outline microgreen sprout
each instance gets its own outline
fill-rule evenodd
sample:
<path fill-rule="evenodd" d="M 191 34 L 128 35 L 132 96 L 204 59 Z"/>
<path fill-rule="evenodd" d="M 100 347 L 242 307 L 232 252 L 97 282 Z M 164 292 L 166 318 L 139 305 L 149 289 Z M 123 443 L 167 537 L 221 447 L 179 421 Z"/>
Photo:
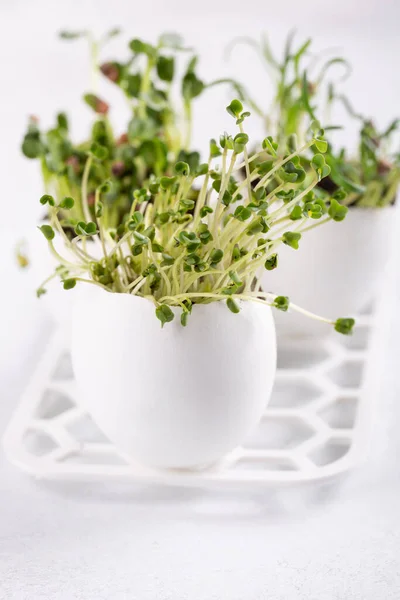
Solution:
<path fill-rule="evenodd" d="M 298 139 L 301 145 L 304 141 L 304 137 L 312 121 L 316 120 L 316 115 L 321 104 L 329 105 L 334 81 L 326 81 L 332 67 L 339 66 L 341 70 L 339 80 L 343 81 L 350 73 L 351 69 L 349 63 L 342 57 L 334 56 L 321 60 L 326 53 L 319 55 L 311 54 L 312 39 L 307 39 L 295 46 L 295 31 L 291 31 L 287 37 L 282 58 L 275 55 L 265 34 L 259 42 L 251 38 L 243 37 L 238 38 L 232 42 L 228 49 L 229 54 L 237 44 L 245 44 L 253 48 L 257 53 L 274 84 L 274 95 L 272 104 L 267 110 L 254 101 L 243 88 L 243 94 L 257 113 L 264 120 L 266 131 L 270 132 L 280 145 L 284 140 L 290 140 L 293 136 Z M 319 151 L 326 152 L 327 142 L 316 135 L 315 144 Z"/>
<path fill-rule="evenodd" d="M 175 163 L 188 164 L 192 173 L 207 170 L 207 165 L 201 165 L 199 153 L 190 149 L 194 101 L 209 87 L 229 80 L 205 82 L 197 74 L 197 57 L 178 34 L 162 34 L 155 45 L 137 38 L 130 40 L 126 59 L 101 61 L 100 55 L 108 41 L 121 32 L 116 27 L 97 40 L 86 30 L 61 32 L 60 37 L 67 41 L 86 39 L 89 43 L 92 62 L 91 90 L 82 96 L 93 118 L 90 137 L 79 144 L 71 139 L 68 116 L 64 113 L 57 114 L 55 125 L 46 131 L 41 130 L 37 117 L 31 117 L 22 144 L 22 152 L 27 158 L 40 161 L 46 191 L 53 196 L 61 211 L 59 215 L 61 227 L 71 240 L 77 222 L 94 220 L 96 210 L 102 211 L 103 226 L 118 227 L 130 211 L 133 204 L 139 204 L 139 199 L 134 196 L 137 191 L 151 185 L 153 178 L 172 177 Z M 97 93 L 97 79 L 101 75 L 120 90 L 129 107 L 130 117 L 121 135 L 116 134 L 111 124 L 112 106 Z M 60 204 L 66 196 L 74 199 L 74 207 L 67 207 Z M 188 193 L 192 196 L 183 200 L 195 200 L 197 192 L 193 187 Z M 98 189 L 107 181 L 108 189 Z M 101 202 L 95 199 L 101 195 Z M 180 94 L 180 101 L 175 100 Z"/>
<path fill-rule="evenodd" d="M 344 148 L 337 151 L 330 147 L 326 158 L 331 170 L 331 174 L 324 183 L 324 188 L 328 187 L 329 191 L 337 191 L 339 187 L 346 192 L 346 198 L 337 198 L 341 203 L 350 206 L 373 207 L 385 207 L 395 202 L 400 183 L 400 152 L 391 152 L 390 148 L 393 135 L 400 126 L 400 119 L 393 120 L 386 129 L 380 132 L 370 119 L 356 113 L 346 98 L 339 94 L 336 98 L 344 103 L 350 114 L 360 122 L 360 129 L 358 151 L 355 156 L 349 156 Z"/>
<path fill-rule="evenodd" d="M 250 38 L 238 38 L 229 48 L 239 43 L 249 44 L 257 52 L 269 74 L 275 90 L 272 104 L 267 111 L 255 102 L 242 87 L 242 95 L 264 121 L 266 131 L 274 136 L 280 144 L 287 138 L 289 144 L 304 143 L 304 136 L 309 126 L 314 127 L 314 150 L 327 154 L 320 168 L 321 180 L 317 187 L 330 193 L 340 190 L 346 191 L 346 197 L 336 197 L 337 201 L 348 206 L 383 207 L 394 203 L 400 183 L 400 152 L 390 152 L 390 142 L 400 123 L 400 119 L 393 120 L 383 131 L 379 131 L 371 120 L 358 113 L 352 106 L 346 96 L 338 90 L 338 84 L 346 79 L 351 71 L 350 65 L 343 57 L 333 56 L 325 59 L 326 53 L 311 54 L 312 39 L 307 39 L 296 46 L 294 32 L 290 32 L 287 38 L 282 58 L 278 58 L 273 52 L 265 35 L 259 43 Z M 352 156 L 343 148 L 337 150 L 326 140 L 317 118 L 327 121 L 333 105 L 341 101 L 349 114 L 360 122 L 360 134 L 357 154 Z M 314 166 L 318 167 L 319 156 L 310 154 L 303 157 L 303 167 L 307 167 L 307 161 L 311 160 Z M 341 69 L 336 81 L 327 78 L 333 67 Z M 273 155 L 274 150 L 267 138 L 263 144 L 263 149 Z M 324 130 L 341 129 L 336 125 L 328 124 Z M 325 162 L 331 170 L 328 177 Z"/>
<path fill-rule="evenodd" d="M 249 116 L 238 99 L 226 107 L 239 131 L 235 134 L 224 133 L 217 142 L 211 139 L 208 162 L 200 168 L 191 166 L 187 160 L 177 160 L 170 174 L 154 176 L 148 184 L 134 190 L 132 207 L 118 226 L 111 226 L 97 210 L 92 221 L 84 220 L 75 223 L 73 240 L 64 235 L 64 242 L 74 260 L 65 258 L 56 252 L 53 243 L 54 234 L 63 235 L 60 216 L 75 208 L 70 196 L 57 203 L 52 197 L 46 197 L 51 224 L 40 227 L 53 255 L 58 257 L 60 265 L 55 275 L 59 275 L 66 290 L 83 281 L 111 292 L 130 294 L 146 298 L 154 304 L 156 316 L 163 326 L 175 318 L 175 309 L 181 310 L 181 325 L 188 325 L 193 304 L 223 301 L 234 314 L 240 311 L 242 301 L 254 301 L 285 311 L 290 308 L 329 323 L 342 333 L 351 333 L 352 321 L 348 319 L 334 321 L 313 315 L 291 303 L 289 298 L 264 292 L 259 280 L 264 269 L 271 270 L 278 266 L 278 247 L 285 243 L 296 251 L 308 229 L 335 219 L 337 207 L 330 212 L 330 202 L 321 200 L 315 192 L 317 184 L 329 171 L 322 154 L 308 174 L 301 165 L 301 155 L 315 144 L 316 138 L 312 131 L 302 147 L 290 152 L 286 143 L 280 144 L 270 137 L 266 145 L 273 149 L 266 162 L 258 163 L 248 151 L 249 139 L 243 128 L 244 119 Z M 99 260 L 84 243 L 89 236 L 103 256 Z M 95 207 L 102 205 L 106 193 L 101 184 L 96 191 Z M 243 167 L 246 174 L 244 180 L 239 176 Z M 38 290 L 41 295 L 46 288 L 43 283 Z"/>

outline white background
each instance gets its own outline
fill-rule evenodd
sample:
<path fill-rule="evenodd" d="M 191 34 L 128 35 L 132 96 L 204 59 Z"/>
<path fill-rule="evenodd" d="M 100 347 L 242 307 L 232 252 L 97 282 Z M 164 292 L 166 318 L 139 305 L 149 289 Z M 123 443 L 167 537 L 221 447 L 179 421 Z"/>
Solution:
<path fill-rule="evenodd" d="M 157 489 L 48 485 L 33 482 L 0 459 L 0 599 L 164 600 L 398 600 L 400 594 L 399 471 L 396 456 L 398 449 L 399 385 L 396 376 L 400 322 L 396 315 L 386 315 L 393 323 L 388 345 L 387 374 L 382 384 L 381 413 L 372 446 L 385 439 L 370 467 L 353 476 L 344 487 L 319 492 L 302 505 L 295 496 L 251 492 L 218 495 Z M 300 38 L 313 34 L 316 48 L 337 47 L 352 61 L 354 72 L 345 89 L 360 111 L 373 115 L 382 126 L 400 112 L 399 27 L 400 3 L 386 0 L 337 0 L 333 3 L 311 0 L 301 2 L 237 1 L 90 1 L 0 0 L 0 92 L 1 237 L 0 292 L 0 427 L 2 431 L 46 341 L 51 325 L 42 306 L 33 298 L 34 273 L 18 274 L 13 263 L 13 244 L 32 224 L 39 213 L 37 199 L 42 191 L 36 166 L 20 157 L 19 145 L 28 114 L 37 114 L 46 125 L 58 109 L 67 108 L 74 116 L 73 130 L 78 138 L 85 131 L 90 114 L 79 99 L 87 87 L 88 66 L 83 42 L 62 45 L 54 35 L 61 28 L 89 28 L 98 33 L 120 24 L 130 37 L 144 37 L 152 41 L 163 31 L 179 30 L 201 54 L 200 73 L 207 80 L 225 73 L 236 76 L 253 87 L 259 100 L 270 99 L 269 83 L 251 51 L 236 51 L 230 63 L 223 61 L 223 49 L 235 35 L 258 35 L 265 30 L 278 51 L 289 28 L 297 27 Z M 208 93 L 195 107 L 195 144 L 204 149 L 207 139 L 230 125 L 224 109 L 230 96 L 225 88 Z M 110 52 L 124 53 L 122 39 L 110 46 Z M 354 123 L 342 139 L 354 145 Z M 112 115 L 117 124 L 124 120 L 117 106 Z M 398 275 L 391 290 L 400 301 Z M 255 122 L 252 132 L 256 137 L 260 130 Z M 114 98 L 110 86 L 104 92 Z"/>

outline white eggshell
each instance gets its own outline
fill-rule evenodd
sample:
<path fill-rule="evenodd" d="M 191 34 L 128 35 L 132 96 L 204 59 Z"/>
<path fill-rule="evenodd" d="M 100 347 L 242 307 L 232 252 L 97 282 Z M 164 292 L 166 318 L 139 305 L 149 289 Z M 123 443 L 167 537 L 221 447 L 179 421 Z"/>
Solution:
<path fill-rule="evenodd" d="M 251 430 L 257 425 L 270 397 L 276 366 L 276 342 L 273 318 L 269 307 L 251 302 L 242 302 L 240 314 L 232 314 L 223 302 L 215 302 L 205 305 L 194 305 L 186 327 L 180 325 L 180 310 L 175 310 L 175 319 L 162 328 L 155 314 L 155 306 L 148 300 L 127 294 L 112 294 L 88 284 L 80 287 L 73 313 L 72 358 L 81 401 L 99 426 L 112 441 L 134 459 L 150 466 L 172 468 L 196 467 L 212 463 L 242 443 Z"/>
<path fill-rule="evenodd" d="M 331 319 L 354 316 L 371 302 L 378 292 L 381 279 L 390 253 L 395 230 L 396 207 L 392 206 L 378 209 L 370 208 L 350 208 L 344 222 L 330 222 L 305 233 L 299 244 L 298 251 L 283 245 L 279 250 L 279 261 L 278 268 L 271 272 L 264 271 L 262 278 L 263 289 L 281 295 L 289 296 L 290 300 L 305 309 Z M 328 334 L 331 330 L 330 326 L 318 322 L 292 311 L 288 313 L 275 311 L 274 315 L 276 323 L 278 336 L 317 336 Z"/>

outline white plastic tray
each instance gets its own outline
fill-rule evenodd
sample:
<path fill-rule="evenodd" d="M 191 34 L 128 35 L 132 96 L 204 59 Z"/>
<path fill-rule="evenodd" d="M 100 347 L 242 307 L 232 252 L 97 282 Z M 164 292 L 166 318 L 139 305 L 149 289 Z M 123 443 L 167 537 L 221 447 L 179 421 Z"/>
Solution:
<path fill-rule="evenodd" d="M 154 470 L 131 462 L 111 444 L 75 400 L 76 393 L 68 350 L 63 334 L 59 331 L 53 335 L 10 423 L 4 437 L 4 448 L 10 460 L 23 470 L 39 478 L 107 481 L 111 479 L 143 481 L 194 486 L 213 483 L 222 485 L 251 483 L 276 484 L 321 480 L 342 474 L 356 465 L 365 454 L 370 436 L 374 399 L 379 393 L 379 382 L 384 362 L 385 330 L 381 326 L 381 313 L 388 311 L 381 301 L 381 307 L 374 312 L 359 316 L 354 336 L 348 338 L 335 334 L 322 341 L 292 341 L 279 349 L 277 378 L 270 403 L 258 428 L 242 448 L 237 449 L 223 460 L 207 470 L 176 471 Z"/>

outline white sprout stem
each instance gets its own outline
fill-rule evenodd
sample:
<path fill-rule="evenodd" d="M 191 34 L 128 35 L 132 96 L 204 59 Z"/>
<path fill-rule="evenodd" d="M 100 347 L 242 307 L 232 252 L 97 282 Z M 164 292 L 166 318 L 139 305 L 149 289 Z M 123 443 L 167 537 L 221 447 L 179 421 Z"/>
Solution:
<path fill-rule="evenodd" d="M 105 242 L 102 218 L 101 216 L 97 216 L 99 206 L 100 198 L 100 190 L 101 189 L 97 188 L 95 194 L 95 216 L 99 231 L 101 245 L 103 252 L 104 257 L 107 258 L 107 250 Z"/>
<path fill-rule="evenodd" d="M 51 224 L 56 228 L 62 239 L 66 247 L 73 253 L 77 256 L 77 258 L 87 262 L 86 258 L 81 256 L 78 251 L 78 250 L 69 239 L 64 231 L 58 218 L 57 212 L 57 208 L 51 207 L 50 213 L 51 217 Z"/>
<path fill-rule="evenodd" d="M 226 300 L 229 298 L 241 300 L 253 301 L 268 305 L 269 306 L 274 306 L 274 300 L 279 296 L 272 294 L 264 294 L 257 292 L 248 292 L 245 294 L 233 294 L 226 297 L 216 293 L 205 293 L 193 293 L 181 294 L 173 296 L 165 296 L 159 299 L 159 303 L 162 303 L 166 301 L 179 301 L 179 299 L 192 298 L 204 298 L 217 299 L 220 301 Z M 333 320 L 322 317 L 304 309 L 290 302 L 289 303 L 289 307 L 297 312 L 315 320 L 331 325 L 335 323 Z M 271 301 L 267 301 L 270 297 Z"/>
<path fill-rule="evenodd" d="M 252 162 L 258 158 L 263 157 L 261 158 L 269 159 L 274 158 L 265 151 L 267 150 L 262 150 L 248 157 L 248 163 Z M 241 169 L 245 167 L 247 161 L 243 161 L 234 167 L 233 171 L 241 170 Z"/>
<path fill-rule="evenodd" d="M 333 320 L 320 316 L 297 305 L 293 303 L 289 299 L 289 308 L 294 310 L 299 313 L 311 318 L 331 325 L 335 323 Z M 251 299 L 253 296 L 263 297 L 266 299 L 272 299 L 272 303 L 279 296 L 271 293 L 255 292 L 250 292 L 247 294 Z"/>
<path fill-rule="evenodd" d="M 87 197 L 88 189 L 87 191 L 88 184 L 88 180 L 91 167 L 93 159 L 91 155 L 87 159 L 84 169 L 82 180 L 81 194 L 82 200 L 82 206 L 85 219 L 87 222 L 91 221 L 91 217 L 88 202 L 88 195 Z"/>
<path fill-rule="evenodd" d="M 328 218 L 320 220 L 319 220 L 315 223 L 314 224 L 304 228 L 305 229 L 300 229 L 300 233 L 302 233 L 302 234 L 326 223 L 332 220 L 332 217 L 328 217 Z"/>
<path fill-rule="evenodd" d="M 221 214 L 224 207 L 221 208 L 222 200 L 229 183 L 230 178 L 237 156 L 233 151 L 231 158 L 230 164 L 227 172 L 224 170 L 224 177 L 221 183 L 221 188 L 218 197 L 217 203 L 214 212 L 213 230 L 212 233 L 213 236 L 216 240 L 217 245 L 218 243 L 218 226 Z"/>
<path fill-rule="evenodd" d="M 56 258 L 58 262 L 69 269 L 75 270 L 77 267 L 77 265 L 68 261 L 61 256 L 57 251 L 54 246 L 53 242 L 49 239 L 48 242 L 49 249 L 52 255 Z"/>
<path fill-rule="evenodd" d="M 248 157 L 247 148 L 245 145 L 243 153 L 245 165 L 246 179 L 247 180 L 248 202 L 251 202 L 252 194 L 252 190 L 250 178 L 251 173 L 250 172 L 250 167 Z M 243 133 L 243 127 L 240 123 L 239 128 L 240 132 Z"/>

